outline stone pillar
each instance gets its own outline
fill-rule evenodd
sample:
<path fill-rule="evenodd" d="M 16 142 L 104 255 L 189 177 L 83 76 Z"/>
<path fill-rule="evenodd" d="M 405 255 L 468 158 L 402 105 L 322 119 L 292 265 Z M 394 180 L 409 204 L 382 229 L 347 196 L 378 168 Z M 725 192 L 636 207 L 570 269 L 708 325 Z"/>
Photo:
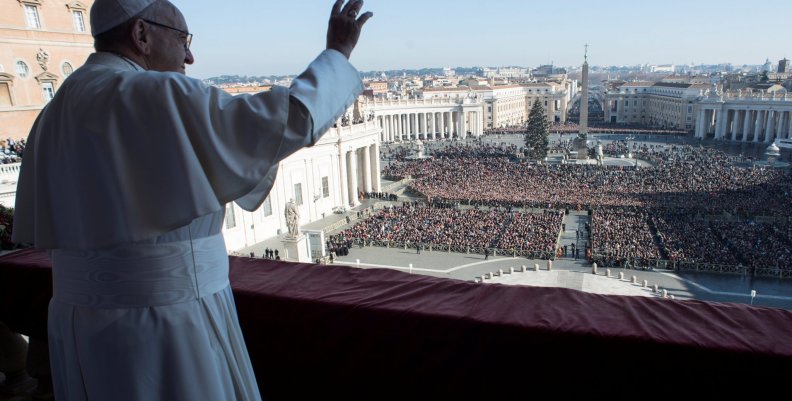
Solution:
<path fill-rule="evenodd" d="M 349 175 L 347 167 L 347 159 L 348 157 L 347 152 L 342 150 L 340 154 L 339 161 L 340 167 L 339 172 L 339 176 L 341 195 L 341 202 L 343 207 L 345 208 L 349 206 L 349 200 L 348 179 Z"/>
<path fill-rule="evenodd" d="M 432 140 L 436 140 L 436 131 L 437 133 L 436 126 L 436 113 L 433 112 L 428 115 L 430 124 L 430 132 L 429 134 Z"/>
<path fill-rule="evenodd" d="M 777 131 L 776 132 L 775 138 L 778 139 L 784 139 L 784 135 L 786 131 L 786 125 L 788 122 L 787 113 L 789 112 L 785 112 L 779 111 Z"/>
<path fill-rule="evenodd" d="M 697 138 L 705 138 L 706 134 L 706 127 L 705 123 L 706 115 L 706 110 L 702 107 L 699 111 L 697 119 L 696 129 L 695 136 Z M 617 105 L 618 108 L 618 102 Z"/>
<path fill-rule="evenodd" d="M 373 180 L 372 184 L 375 192 L 382 192 L 381 179 L 380 151 L 380 144 L 374 144 L 371 146 L 372 158 Z"/>
<path fill-rule="evenodd" d="M 476 126 L 475 124 L 476 132 L 476 136 L 479 137 L 483 134 L 483 111 L 479 111 L 475 113 L 476 119 Z"/>
<path fill-rule="evenodd" d="M 774 138 L 776 113 L 773 109 L 768 111 L 767 123 L 764 140 L 767 143 L 771 142 Z"/>
<path fill-rule="evenodd" d="M 789 114 L 788 127 L 786 135 L 786 139 L 792 139 L 792 112 L 787 113 Z"/>
<path fill-rule="evenodd" d="M 392 139 L 394 142 L 398 142 L 401 140 L 399 119 L 401 115 L 397 114 L 395 114 L 391 116 L 393 129 L 392 132 Z"/>
<path fill-rule="evenodd" d="M 728 116 L 727 111 L 722 108 L 718 110 L 712 110 L 715 115 L 715 132 L 714 139 L 722 139 L 726 128 L 726 124 Z"/>
<path fill-rule="evenodd" d="M 730 139 L 734 142 L 737 138 L 738 134 L 740 134 L 740 131 L 742 127 L 744 117 L 743 112 L 744 111 L 739 110 L 735 110 L 733 129 Z"/>
<path fill-rule="evenodd" d="M 425 118 L 426 116 L 426 120 L 425 125 L 427 127 L 426 132 L 426 138 L 430 140 L 434 139 L 433 119 L 433 113 L 426 113 Z"/>
<path fill-rule="evenodd" d="M 361 169 L 363 173 L 363 191 L 367 193 L 372 192 L 372 166 L 371 153 L 368 146 L 361 149 L 363 154 L 363 168 Z"/>
<path fill-rule="evenodd" d="M 450 138 L 451 136 L 451 122 L 449 119 L 449 113 L 447 112 L 443 112 L 443 138 Z"/>
<path fill-rule="evenodd" d="M 359 205 L 358 192 L 358 182 L 357 159 L 357 150 L 353 150 L 348 152 L 348 172 L 349 198 L 349 202 L 352 207 Z"/>
<path fill-rule="evenodd" d="M 753 142 L 758 142 L 762 130 L 763 124 L 764 113 L 760 110 L 757 110 L 755 116 L 755 122 L 753 132 Z"/>
<path fill-rule="evenodd" d="M 411 140 L 413 140 L 417 139 L 418 135 L 417 131 L 417 114 L 415 113 L 410 113 L 410 130 L 408 138 Z"/>
<path fill-rule="evenodd" d="M 464 109 L 457 114 L 457 115 L 459 126 L 459 139 L 465 139 L 467 136 L 467 126 L 465 123 L 465 118 L 467 114 Z"/>
<path fill-rule="evenodd" d="M 743 113 L 743 119 L 742 140 L 743 142 L 747 142 L 749 137 L 751 125 L 751 121 L 752 111 L 750 110 L 745 110 Z"/>

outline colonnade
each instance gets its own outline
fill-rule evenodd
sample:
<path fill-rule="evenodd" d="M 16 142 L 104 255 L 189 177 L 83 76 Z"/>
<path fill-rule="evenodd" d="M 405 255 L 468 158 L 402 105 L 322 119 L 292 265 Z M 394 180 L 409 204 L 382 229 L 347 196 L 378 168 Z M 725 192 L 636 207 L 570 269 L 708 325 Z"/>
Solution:
<path fill-rule="evenodd" d="M 361 192 L 381 192 L 380 165 L 380 153 L 379 144 L 375 143 L 370 145 L 342 151 L 340 157 L 340 174 L 342 202 L 345 206 L 353 207 L 359 204 L 359 196 Z"/>
<path fill-rule="evenodd" d="M 763 107 L 745 106 L 728 107 L 728 105 L 712 107 L 708 105 L 702 104 L 697 117 L 695 136 L 699 138 L 713 137 L 719 139 L 747 142 L 761 142 L 770 143 L 777 139 L 792 139 L 792 102 L 783 102 L 787 104 Z"/>
<path fill-rule="evenodd" d="M 418 111 L 383 112 L 377 116 L 379 122 L 382 128 L 382 142 L 390 142 L 409 141 L 418 139 L 429 140 L 458 138 L 463 139 L 470 135 L 477 137 L 483 134 L 483 113 L 479 110 L 464 110 L 458 111 L 428 111 L 424 112 Z"/>

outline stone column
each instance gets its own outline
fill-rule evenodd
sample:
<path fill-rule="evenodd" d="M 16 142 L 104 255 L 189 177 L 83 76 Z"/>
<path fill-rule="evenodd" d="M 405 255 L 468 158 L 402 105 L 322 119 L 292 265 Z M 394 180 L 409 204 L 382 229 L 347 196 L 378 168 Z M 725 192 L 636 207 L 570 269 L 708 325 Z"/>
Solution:
<path fill-rule="evenodd" d="M 764 115 L 763 111 L 759 110 L 757 110 L 753 132 L 754 136 L 753 138 L 753 142 L 758 142 L 759 140 L 760 135 L 762 131 Z"/>
<path fill-rule="evenodd" d="M 392 134 L 394 142 L 399 142 L 400 140 L 400 133 L 399 128 L 400 130 L 399 121 L 399 116 L 398 114 L 394 114 L 391 118 L 392 118 L 392 122 L 393 130 Z"/>
<path fill-rule="evenodd" d="M 456 134 L 458 138 L 458 129 L 457 122 L 455 122 L 455 112 L 451 111 L 453 112 L 449 112 L 449 138 L 453 137 Z"/>
<path fill-rule="evenodd" d="M 792 139 L 792 112 L 789 112 L 788 129 L 786 135 L 786 139 Z"/>
<path fill-rule="evenodd" d="M 769 110 L 768 113 L 767 124 L 765 132 L 765 136 L 764 141 L 767 143 L 773 141 L 776 127 L 775 125 L 776 113 L 774 110 Z"/>
<path fill-rule="evenodd" d="M 740 131 L 742 127 L 744 117 L 743 112 L 744 111 L 739 110 L 735 110 L 735 117 L 733 126 L 733 130 L 732 134 L 730 138 L 734 142 L 737 138 L 738 134 L 740 134 Z"/>
<path fill-rule="evenodd" d="M 467 112 L 463 110 L 458 113 L 459 123 L 459 129 L 460 133 L 459 135 L 460 139 L 465 139 L 467 136 L 467 126 L 466 122 Z"/>
<path fill-rule="evenodd" d="M 716 124 L 715 139 L 724 139 L 728 126 L 729 114 L 727 109 L 722 108 L 718 110 L 717 109 Z"/>
<path fill-rule="evenodd" d="M 363 170 L 362 168 L 363 176 L 363 188 L 364 192 L 368 193 L 372 192 L 372 166 L 371 153 L 368 147 L 362 148 L 363 158 Z"/>
<path fill-rule="evenodd" d="M 751 125 L 751 121 L 752 111 L 750 110 L 745 110 L 743 113 L 743 119 L 742 140 L 743 142 L 747 142 L 749 137 Z"/>
<path fill-rule="evenodd" d="M 408 130 L 408 140 L 413 140 L 415 133 L 415 114 L 413 113 L 409 113 Z"/>
<path fill-rule="evenodd" d="M 775 136 L 776 139 L 780 139 L 784 138 L 784 134 L 786 131 L 786 126 L 787 120 L 786 116 L 787 112 L 779 111 L 778 114 L 778 121 Z"/>
<path fill-rule="evenodd" d="M 408 133 L 408 115 L 406 114 L 401 114 L 400 117 L 400 123 L 401 127 L 400 132 L 400 141 L 404 141 Z"/>
<path fill-rule="evenodd" d="M 382 192 L 381 179 L 380 150 L 380 144 L 373 144 L 370 148 L 371 153 L 372 165 L 372 181 L 373 191 L 378 192 Z"/>
<path fill-rule="evenodd" d="M 429 134 L 431 139 L 434 140 L 436 139 L 436 114 L 433 112 L 427 115 L 428 119 L 429 127 L 430 127 Z"/>
<path fill-rule="evenodd" d="M 695 137 L 698 138 L 703 138 L 706 136 L 705 125 L 706 114 L 706 110 L 702 107 L 699 111 L 697 119 Z"/>
<path fill-rule="evenodd" d="M 434 135 L 433 125 L 431 119 L 434 115 L 431 113 L 425 113 L 425 120 L 426 134 L 425 132 L 426 139 L 430 140 L 433 139 Z"/>
<path fill-rule="evenodd" d="M 340 166 L 339 171 L 339 176 L 341 195 L 341 202 L 343 207 L 349 207 L 348 177 L 349 175 L 347 167 L 347 159 L 348 157 L 347 152 L 342 150 L 340 153 L 339 162 Z"/>
<path fill-rule="evenodd" d="M 352 207 L 359 205 L 358 194 L 358 182 L 357 159 L 357 150 L 353 150 L 348 152 L 348 171 L 349 197 L 349 202 Z"/>

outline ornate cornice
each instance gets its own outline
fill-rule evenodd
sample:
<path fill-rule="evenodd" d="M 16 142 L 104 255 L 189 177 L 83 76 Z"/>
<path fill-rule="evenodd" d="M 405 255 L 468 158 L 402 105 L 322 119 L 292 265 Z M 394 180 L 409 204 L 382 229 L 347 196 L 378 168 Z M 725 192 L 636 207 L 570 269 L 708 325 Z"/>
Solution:
<path fill-rule="evenodd" d="M 66 5 L 69 10 L 72 11 L 72 10 L 77 11 L 86 11 L 88 7 L 84 4 L 78 1 L 74 1 L 74 2 L 69 3 Z"/>
<path fill-rule="evenodd" d="M 52 73 L 48 72 L 43 72 L 35 77 L 35 78 L 39 83 L 46 82 L 58 81 L 59 77 L 56 75 Z"/>

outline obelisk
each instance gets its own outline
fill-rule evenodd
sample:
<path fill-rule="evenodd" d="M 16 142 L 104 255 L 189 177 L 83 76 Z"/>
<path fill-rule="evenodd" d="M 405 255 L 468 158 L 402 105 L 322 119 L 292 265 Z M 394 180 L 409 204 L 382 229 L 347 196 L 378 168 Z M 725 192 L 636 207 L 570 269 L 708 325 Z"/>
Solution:
<path fill-rule="evenodd" d="M 588 130 L 588 73 L 587 52 L 588 44 L 585 45 L 584 60 L 582 68 L 582 89 L 580 101 L 580 111 L 579 132 L 577 137 L 573 142 L 573 148 L 577 153 L 577 160 L 587 160 L 588 158 L 587 136 Z"/>
<path fill-rule="evenodd" d="M 585 137 L 588 132 L 588 104 L 589 106 L 588 97 L 588 73 L 587 52 L 588 44 L 585 45 L 584 62 L 582 68 L 582 90 L 580 108 L 580 126 L 579 135 Z"/>

